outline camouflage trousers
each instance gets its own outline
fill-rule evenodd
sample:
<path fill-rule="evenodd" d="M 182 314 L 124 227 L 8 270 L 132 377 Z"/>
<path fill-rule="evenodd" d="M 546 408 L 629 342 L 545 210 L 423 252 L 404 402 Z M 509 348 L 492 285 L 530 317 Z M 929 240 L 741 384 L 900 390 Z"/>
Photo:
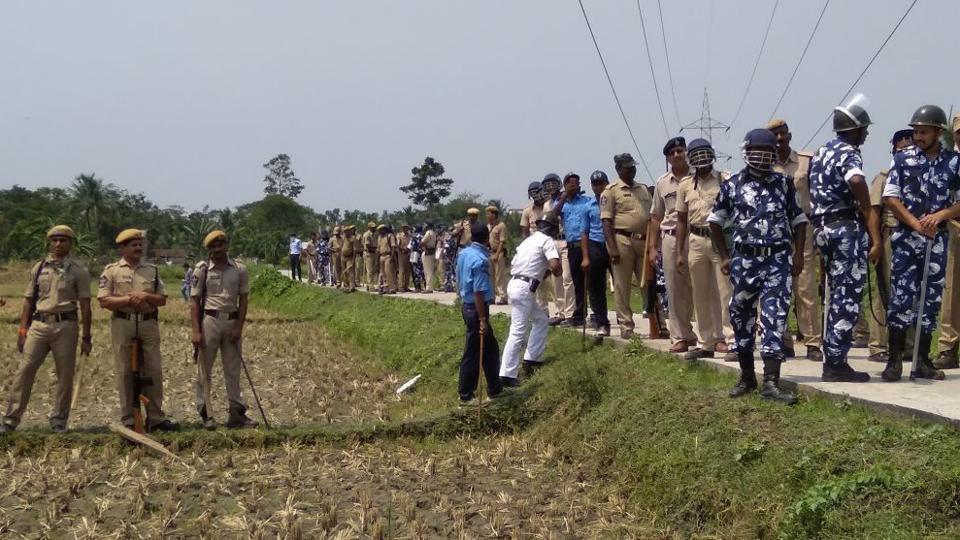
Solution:
<path fill-rule="evenodd" d="M 784 360 L 783 339 L 792 290 L 791 253 L 790 248 L 782 248 L 776 253 L 758 256 L 735 253 L 732 259 L 730 276 L 733 288 L 729 309 L 731 323 L 735 336 L 735 351 L 742 353 L 753 353 L 755 346 L 758 299 L 760 304 L 759 312 L 761 333 L 761 357 L 766 360 Z"/>
<path fill-rule="evenodd" d="M 892 260 L 891 279 L 891 296 L 888 307 L 887 324 L 890 329 L 905 330 L 916 325 L 920 292 L 927 238 L 901 225 L 893 233 L 891 237 Z M 922 333 L 931 335 L 936 328 L 943 295 L 947 249 L 947 230 L 940 230 L 933 240 L 925 300 L 922 309 Z"/>
<path fill-rule="evenodd" d="M 864 225 L 857 220 L 843 220 L 821 227 L 816 230 L 814 239 L 827 270 L 826 278 L 829 289 L 829 303 L 822 344 L 826 364 L 837 365 L 845 363 L 852 343 L 853 333 L 860 315 L 862 298 L 867 277 L 867 259 L 868 239 Z"/>
<path fill-rule="evenodd" d="M 415 263 L 411 263 L 412 275 L 415 290 L 423 290 L 425 286 L 425 278 L 424 269 L 422 261 L 419 261 Z"/>
<path fill-rule="evenodd" d="M 454 258 L 445 256 L 444 261 L 444 271 L 443 288 L 445 292 L 454 292 L 456 289 L 456 262 Z"/>
<path fill-rule="evenodd" d="M 329 256 L 317 256 L 317 282 L 323 285 L 331 285 L 330 261 Z"/>

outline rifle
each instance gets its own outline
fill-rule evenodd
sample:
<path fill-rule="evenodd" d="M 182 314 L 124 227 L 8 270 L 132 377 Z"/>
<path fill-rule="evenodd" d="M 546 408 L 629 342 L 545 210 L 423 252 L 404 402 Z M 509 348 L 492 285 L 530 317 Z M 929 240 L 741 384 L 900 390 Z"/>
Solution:
<path fill-rule="evenodd" d="M 647 256 L 652 240 L 652 234 L 648 234 L 644 250 L 644 256 L 645 262 L 641 279 L 641 288 L 645 288 L 645 306 L 648 317 L 649 331 L 650 339 L 659 339 L 668 337 L 669 333 L 661 319 L 661 307 L 656 290 L 657 284 L 655 263 Z"/>
<path fill-rule="evenodd" d="M 203 392 L 203 405 L 199 412 L 203 419 L 208 418 L 208 406 L 210 399 L 210 382 L 207 376 L 204 363 L 199 357 L 200 349 L 200 345 L 196 344 L 194 346 L 193 358 L 194 362 L 197 367 L 198 375 L 200 379 Z M 200 284 L 199 313 L 199 325 L 201 333 L 201 343 L 202 345 L 203 325 L 206 297 L 207 293 L 207 283 L 208 267 L 204 266 L 202 280 L 199 280 Z"/>
<path fill-rule="evenodd" d="M 39 298 L 39 277 L 45 265 L 45 259 L 41 259 L 39 263 L 36 271 L 33 276 L 32 285 L 33 285 L 32 294 L 29 301 L 29 306 L 27 322 L 27 329 L 32 325 L 33 318 L 37 310 L 37 306 Z"/>
<path fill-rule="evenodd" d="M 135 315 L 135 333 L 131 343 L 131 376 L 133 392 L 132 393 L 132 402 L 134 422 L 134 432 L 141 434 L 145 433 L 145 427 L 143 409 L 150 401 L 143 393 L 144 388 L 152 386 L 153 382 L 151 378 L 143 375 L 140 371 L 143 355 L 143 344 L 139 334 L 139 324 L 140 320 L 139 315 Z"/>

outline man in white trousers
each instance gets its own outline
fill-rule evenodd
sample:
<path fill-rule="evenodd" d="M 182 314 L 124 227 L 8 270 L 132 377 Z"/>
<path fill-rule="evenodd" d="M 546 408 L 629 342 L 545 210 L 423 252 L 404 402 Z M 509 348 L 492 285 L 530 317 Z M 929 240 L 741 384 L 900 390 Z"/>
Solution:
<path fill-rule="evenodd" d="M 500 382 L 505 387 L 519 386 L 518 375 L 521 351 L 532 320 L 532 326 L 524 355 L 524 374 L 531 374 L 543 361 L 542 357 L 546 344 L 549 315 L 537 302 L 536 291 L 548 273 L 558 277 L 562 274 L 560 255 L 553 239 L 559 231 L 559 220 L 552 212 L 548 212 L 536 221 L 537 230 L 528 236 L 517 248 L 511 263 L 511 278 L 507 287 L 507 294 L 512 308 L 509 335 L 504 348 L 500 370 Z"/>

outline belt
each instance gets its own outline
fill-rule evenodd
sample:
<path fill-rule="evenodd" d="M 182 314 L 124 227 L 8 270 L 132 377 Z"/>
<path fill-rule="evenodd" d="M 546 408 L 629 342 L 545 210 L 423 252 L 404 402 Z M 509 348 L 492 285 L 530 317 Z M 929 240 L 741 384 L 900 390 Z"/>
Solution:
<path fill-rule="evenodd" d="M 223 320 L 235 320 L 239 318 L 239 312 L 224 312 L 216 310 L 204 310 L 204 314 L 213 318 Z"/>
<path fill-rule="evenodd" d="M 530 285 L 531 292 L 535 292 L 541 282 L 540 278 L 535 278 L 523 275 L 512 275 L 510 279 L 514 279 L 526 282 Z"/>
<path fill-rule="evenodd" d="M 138 319 L 142 321 L 154 320 L 158 319 L 158 311 L 147 313 L 127 313 L 118 311 L 114 311 L 112 317 L 118 319 L 130 320 L 134 320 Z"/>
<path fill-rule="evenodd" d="M 772 255 L 779 252 L 789 250 L 790 248 L 790 244 L 786 243 L 769 246 L 744 244 L 735 244 L 734 249 L 737 254 L 757 257 L 759 256 L 763 257 Z"/>
<path fill-rule="evenodd" d="M 677 234 L 675 229 L 665 230 L 661 229 L 662 230 L 660 232 L 664 235 L 676 236 L 676 234 Z"/>
<path fill-rule="evenodd" d="M 691 225 L 689 228 L 690 232 L 695 235 L 709 238 L 711 235 L 709 227 Z"/>
<path fill-rule="evenodd" d="M 850 209 L 846 209 L 819 215 L 815 215 L 810 218 L 814 225 L 819 226 L 824 226 L 841 221 L 858 220 L 860 215 L 858 211 Z"/>
<path fill-rule="evenodd" d="M 38 312 L 33 314 L 31 318 L 32 320 L 46 323 L 69 321 L 75 321 L 78 319 L 77 310 L 59 313 L 42 313 Z"/>
<path fill-rule="evenodd" d="M 645 240 L 645 234 L 639 233 L 635 233 L 622 229 L 614 229 L 615 234 L 628 237 L 634 239 Z"/>

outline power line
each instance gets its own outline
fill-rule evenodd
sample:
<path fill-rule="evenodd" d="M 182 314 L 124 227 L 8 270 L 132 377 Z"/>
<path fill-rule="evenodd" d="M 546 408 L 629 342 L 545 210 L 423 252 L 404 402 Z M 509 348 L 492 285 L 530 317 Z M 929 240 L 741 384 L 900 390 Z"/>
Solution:
<path fill-rule="evenodd" d="M 850 86 L 841 98 L 838 103 L 842 103 L 854 89 L 869 69 L 898 29 L 917 3 L 917 0 L 913 0 L 904 13 L 866 65 L 854 82 Z M 832 111 L 823 121 L 808 141 L 804 144 L 802 148 L 806 148 L 819 134 L 832 117 Z"/>
<path fill-rule="evenodd" d="M 659 109 L 660 115 L 663 123 L 663 127 L 665 132 L 665 136 L 669 137 L 670 133 L 667 125 L 657 82 L 651 54 L 640 3 L 640 0 L 637 0 L 637 6 L 640 18 L 642 33 L 649 65 Z"/>
<path fill-rule="evenodd" d="M 672 74 L 672 70 L 669 55 L 669 49 L 665 32 L 662 10 L 661 0 L 657 0 L 660 26 L 662 35 L 670 88 L 673 106 L 677 122 L 678 125 L 682 125 L 679 115 L 677 101 Z"/>
<path fill-rule="evenodd" d="M 732 127 L 737 120 L 741 112 L 753 82 L 765 47 L 776 11 L 779 4 L 779 0 L 777 0 L 774 5 L 767 25 L 753 69 L 744 92 L 733 118 L 730 123 Z"/>
<path fill-rule="evenodd" d="M 826 0 L 814 27 L 799 58 L 799 59 L 778 101 L 770 115 L 771 118 L 773 118 L 783 101 L 802 63 L 816 33 L 824 16 L 826 10 L 831 0 Z"/>
<path fill-rule="evenodd" d="M 643 165 L 651 181 L 653 176 L 639 148 L 638 144 L 623 108 L 617 93 L 596 38 L 583 4 L 583 0 L 578 0 L 579 5 L 589 32 L 596 49 L 597 53 L 614 98 L 634 146 Z"/>

